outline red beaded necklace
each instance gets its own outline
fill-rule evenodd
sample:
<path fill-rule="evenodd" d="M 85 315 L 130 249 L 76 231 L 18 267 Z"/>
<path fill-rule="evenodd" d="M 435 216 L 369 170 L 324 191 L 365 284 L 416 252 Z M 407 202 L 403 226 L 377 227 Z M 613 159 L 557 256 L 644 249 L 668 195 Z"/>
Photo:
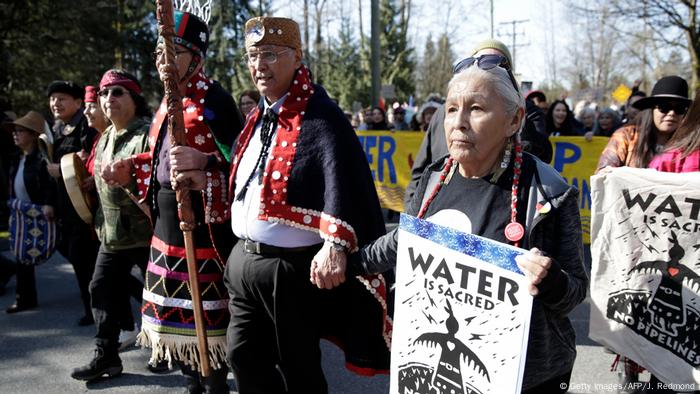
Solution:
<path fill-rule="evenodd" d="M 525 232 L 523 226 L 517 222 L 517 212 L 518 192 L 522 163 L 522 146 L 516 137 L 514 145 L 515 155 L 513 169 L 513 179 L 511 191 L 511 221 L 506 227 L 504 231 L 506 238 L 510 241 L 517 247 Z M 456 170 L 457 164 L 454 159 L 450 157 L 443 168 L 438 183 L 434 188 L 429 197 L 424 204 L 418 214 L 418 218 L 422 218 L 426 213 L 428 208 L 444 185 L 448 183 L 452 173 Z"/>

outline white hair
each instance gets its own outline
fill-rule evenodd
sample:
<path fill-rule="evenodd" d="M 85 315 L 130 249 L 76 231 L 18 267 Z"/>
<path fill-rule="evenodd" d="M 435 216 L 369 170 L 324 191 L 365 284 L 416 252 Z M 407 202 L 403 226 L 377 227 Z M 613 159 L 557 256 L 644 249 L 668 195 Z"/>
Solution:
<path fill-rule="evenodd" d="M 587 106 L 580 109 L 579 114 L 579 115 L 574 117 L 581 122 L 585 116 L 589 115 L 593 116 L 595 120 L 595 110 Z"/>
<path fill-rule="evenodd" d="M 500 67 L 495 67 L 489 70 L 484 70 L 476 66 L 471 66 L 454 75 L 448 84 L 448 96 L 451 89 L 457 80 L 468 80 L 472 79 L 482 81 L 489 84 L 493 87 L 496 94 L 502 101 L 506 113 L 510 116 L 514 116 L 518 110 L 525 107 L 525 101 L 519 90 L 516 90 L 506 70 Z"/>

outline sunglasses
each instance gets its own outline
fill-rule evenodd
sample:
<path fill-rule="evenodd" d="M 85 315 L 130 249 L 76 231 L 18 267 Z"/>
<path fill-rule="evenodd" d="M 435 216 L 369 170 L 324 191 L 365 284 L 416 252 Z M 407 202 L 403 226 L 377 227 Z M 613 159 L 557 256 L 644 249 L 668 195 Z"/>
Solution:
<path fill-rule="evenodd" d="M 503 68 L 507 72 L 513 86 L 516 91 L 519 92 L 518 84 L 511 70 L 511 66 L 507 58 L 503 56 L 494 54 L 486 54 L 476 57 L 469 57 L 462 60 L 455 65 L 453 69 L 453 75 L 463 71 L 475 64 L 482 70 L 490 70 L 496 67 Z"/>
<path fill-rule="evenodd" d="M 118 98 L 122 96 L 126 93 L 125 90 L 120 87 L 114 87 L 116 88 L 111 88 L 103 89 L 98 92 L 98 95 L 103 98 L 107 98 L 111 92 L 112 96 L 116 98 Z"/>
<path fill-rule="evenodd" d="M 664 102 L 656 105 L 655 107 L 660 113 L 666 114 L 673 110 L 675 114 L 680 115 L 685 115 L 688 109 L 688 105 L 683 103 Z"/>

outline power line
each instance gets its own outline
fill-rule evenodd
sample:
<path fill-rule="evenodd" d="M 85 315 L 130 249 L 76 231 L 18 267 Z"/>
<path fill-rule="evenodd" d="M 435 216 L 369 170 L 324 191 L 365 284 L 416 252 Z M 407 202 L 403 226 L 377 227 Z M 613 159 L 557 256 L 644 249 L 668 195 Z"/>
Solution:
<path fill-rule="evenodd" d="M 507 36 L 511 39 L 511 43 L 510 50 L 512 51 L 513 63 L 511 66 L 514 72 L 516 65 L 516 56 L 518 47 L 524 47 L 529 45 L 529 43 L 518 43 L 518 36 L 525 36 L 525 32 L 517 32 L 517 26 L 524 23 L 529 22 L 529 18 L 524 20 L 513 20 L 499 23 L 502 25 L 511 25 L 512 31 L 507 31 L 503 34 Z"/>

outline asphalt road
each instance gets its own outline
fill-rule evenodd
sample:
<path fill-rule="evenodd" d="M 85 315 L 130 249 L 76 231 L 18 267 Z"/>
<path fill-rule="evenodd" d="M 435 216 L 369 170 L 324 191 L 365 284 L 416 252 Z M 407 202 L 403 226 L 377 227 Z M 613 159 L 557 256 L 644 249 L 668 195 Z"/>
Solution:
<path fill-rule="evenodd" d="M 149 352 L 144 349 L 132 347 L 121 354 L 124 365 L 124 375 L 88 384 L 71 379 L 69 375 L 72 369 L 88 362 L 92 357 L 94 326 L 78 327 L 76 323 L 81 314 L 78 290 L 72 268 L 59 254 L 36 270 L 40 308 L 12 315 L 0 311 L 0 393 L 70 393 L 91 392 L 114 393 L 162 393 L 183 392 L 184 378 L 176 371 L 161 375 L 152 374 L 146 368 Z M 613 356 L 604 352 L 602 348 L 588 339 L 588 303 L 583 303 L 571 314 L 577 333 L 578 356 L 571 381 L 570 393 L 615 393 L 611 385 L 617 382 L 616 375 L 608 370 Z M 322 345 L 325 372 L 329 383 L 330 392 L 340 394 L 361 394 L 388 393 L 388 376 L 368 378 L 353 375 L 344 369 L 341 351 L 325 341 Z M 3 309 L 12 304 L 14 297 L 14 279 L 8 284 L 6 294 L 0 297 L 0 305 Z M 229 375 L 231 388 L 235 390 L 233 378 Z"/>

